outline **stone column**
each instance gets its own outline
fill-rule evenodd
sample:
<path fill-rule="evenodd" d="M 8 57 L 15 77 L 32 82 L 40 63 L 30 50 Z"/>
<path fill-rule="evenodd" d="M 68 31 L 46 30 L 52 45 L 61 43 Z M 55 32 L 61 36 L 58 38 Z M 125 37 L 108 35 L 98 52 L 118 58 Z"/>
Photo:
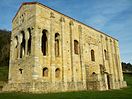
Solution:
<path fill-rule="evenodd" d="M 22 40 L 22 35 L 21 32 L 18 36 L 18 59 L 20 59 L 21 46 Z"/>
<path fill-rule="evenodd" d="M 83 82 L 83 86 L 85 89 L 86 85 L 86 71 L 85 73 L 86 69 L 85 71 L 85 65 L 83 59 L 84 61 L 83 56 L 83 38 L 82 34 L 83 36 L 82 28 L 79 24 L 78 28 L 79 30 L 79 46 L 80 50 L 79 48 L 80 53 L 79 51 L 80 58 L 80 62 L 81 74 L 81 81 Z"/>
<path fill-rule="evenodd" d="M 70 31 L 70 44 L 71 56 L 71 68 L 72 74 L 71 72 L 72 76 L 71 74 L 72 78 L 73 83 L 75 80 L 74 72 L 73 63 L 73 36 L 72 38 L 73 27 L 74 23 L 73 25 L 73 21 L 70 21 L 69 25 Z"/>
<path fill-rule="evenodd" d="M 122 67 L 121 66 L 119 54 L 119 48 L 118 43 L 119 42 L 115 41 L 115 53 L 116 51 L 115 55 L 117 64 L 117 67 L 118 71 L 117 69 L 118 75 L 118 80 L 120 84 L 120 88 L 122 85 L 121 83 L 123 80 Z"/>
<path fill-rule="evenodd" d="M 12 58 L 10 58 L 14 61 L 15 61 L 17 57 L 16 57 L 18 53 L 17 53 L 16 49 L 18 48 L 16 48 L 18 41 L 14 36 L 11 43 L 11 48 L 9 49 L 12 49 L 12 52 L 10 53 Z"/>
<path fill-rule="evenodd" d="M 115 79 L 114 74 L 115 76 L 113 66 L 112 55 L 112 51 L 111 40 L 112 39 L 108 40 L 108 50 L 109 48 L 108 57 L 109 65 L 110 73 L 111 79 L 110 77 L 111 83 L 111 88 L 114 89 L 115 88 L 114 83 L 114 77 Z"/>
<path fill-rule="evenodd" d="M 42 58 L 43 56 L 42 49 L 42 38 L 43 32 L 42 34 L 43 29 L 40 28 L 39 30 L 40 34 L 38 37 L 39 37 L 39 43 L 37 44 L 39 44 L 40 56 L 39 57 Z M 51 45 L 49 43 L 49 39 L 48 41 L 48 45 Z M 48 39 L 48 38 L 47 37 L 47 39 Z M 46 54 L 47 54 L 47 53 L 46 52 Z M 41 57 L 41 56 L 42 56 L 42 57 Z"/>
<path fill-rule="evenodd" d="M 80 62 L 80 68 L 81 80 L 83 81 L 82 68 L 82 45 L 83 47 L 82 42 L 82 28 L 79 24 L 78 28 L 79 36 L 79 50 Z"/>
<path fill-rule="evenodd" d="M 114 52 L 116 52 L 114 54 L 115 64 L 117 75 L 117 83 L 119 80 L 119 70 L 118 66 L 117 53 L 115 41 L 113 42 L 114 46 L 113 44 L 114 48 Z"/>
<path fill-rule="evenodd" d="M 28 54 L 27 51 L 28 53 L 28 45 L 29 35 L 29 31 L 27 29 L 25 32 L 25 41 L 26 39 L 25 48 L 25 56 L 29 55 Z"/>
<path fill-rule="evenodd" d="M 112 54 L 113 66 L 114 72 L 115 76 L 114 74 L 115 80 L 115 87 L 117 90 L 118 86 L 117 84 L 118 78 L 117 67 L 116 63 L 115 54 L 115 50 L 114 41 L 110 42 L 112 43 Z"/>
<path fill-rule="evenodd" d="M 118 53 L 117 51 L 118 57 L 119 68 L 120 74 L 120 81 L 125 81 L 123 79 L 123 75 L 121 62 L 120 57 L 120 51 L 118 46 Z"/>
<path fill-rule="evenodd" d="M 103 43 L 103 39 L 105 39 L 103 38 L 103 35 L 100 36 L 101 39 L 101 55 L 102 55 L 102 65 L 104 69 L 107 69 L 105 68 L 105 59 L 104 59 L 104 45 L 103 45 L 104 43 Z M 106 87 L 104 87 L 104 84 L 106 86 L 106 77 L 104 73 L 100 73 L 101 76 L 101 81 L 102 83 L 100 83 L 100 86 L 103 86 L 102 90 L 104 90 Z M 104 72 L 105 70 L 103 70 L 103 72 Z M 101 68 L 100 69 L 101 69 Z M 102 70 L 101 70 L 102 71 Z"/>
<path fill-rule="evenodd" d="M 14 49 L 13 38 L 12 36 L 14 35 L 11 35 L 10 50 L 10 54 L 9 67 L 8 79 L 8 83 L 11 83 L 12 81 L 12 70 L 11 70 L 14 62 L 13 55 L 14 51 L 13 53 Z M 12 34 L 13 34 L 13 33 L 12 32 Z"/>
<path fill-rule="evenodd" d="M 54 44 L 55 46 L 54 42 L 55 44 L 54 40 L 55 34 L 53 30 L 54 26 L 54 20 L 55 16 L 54 18 L 54 13 L 51 12 L 50 15 L 50 36 L 51 34 L 50 38 L 51 36 L 50 41 L 50 47 L 51 51 L 50 49 L 51 53 L 50 51 L 51 55 L 50 63 L 50 67 L 51 73 L 50 71 L 51 75 L 50 73 L 51 77 L 50 75 L 51 79 L 51 82 L 54 83 L 55 83 L 55 51 L 54 47 L 55 49 Z"/>
<path fill-rule="evenodd" d="M 106 38 L 106 52 L 107 56 L 105 57 L 107 57 L 108 65 L 109 71 L 108 69 L 109 72 L 107 73 L 111 74 L 111 70 L 109 57 L 109 49 L 108 45 L 109 47 L 108 38 Z"/>
<path fill-rule="evenodd" d="M 35 27 L 34 28 L 32 32 L 32 49 L 31 47 L 32 51 L 32 53 L 34 60 L 33 58 L 34 62 L 33 60 L 33 65 L 32 69 L 33 67 L 32 72 L 32 76 L 34 83 L 38 78 L 40 73 L 39 68 L 40 70 L 38 62 L 39 61 L 38 52 L 39 54 L 38 49 L 38 39 L 39 35 L 38 37 L 39 30 L 37 26 Z"/>
<path fill-rule="evenodd" d="M 116 87 L 115 85 L 116 85 L 115 81 L 116 83 L 116 74 L 115 69 L 114 56 L 113 44 L 113 40 L 110 40 L 110 44 L 111 54 L 111 63 L 113 71 L 113 77 L 112 75 L 113 83 L 113 89 L 117 88 Z"/>
<path fill-rule="evenodd" d="M 103 40 L 103 36 L 101 34 L 101 46 L 102 54 L 102 58 L 103 66 L 105 66 L 105 64 L 104 53 L 103 55 L 104 51 Z"/>
<path fill-rule="evenodd" d="M 60 20 L 61 30 L 61 51 L 62 55 L 61 53 L 62 57 L 62 82 L 64 82 L 64 86 L 65 86 L 64 90 L 67 90 L 67 65 L 65 59 L 66 54 L 65 51 L 65 47 L 66 47 L 64 43 L 65 38 L 64 40 L 65 36 L 65 20 L 62 16 Z"/>
<path fill-rule="evenodd" d="M 110 76 L 112 74 L 112 70 L 111 70 L 112 67 L 111 67 L 111 60 L 110 60 L 110 46 L 109 46 L 109 41 L 108 38 L 106 38 L 106 50 L 107 51 L 106 54 L 108 55 L 106 57 L 107 57 L 107 60 L 106 60 L 108 62 L 108 74 L 109 76 L 108 77 L 109 77 L 109 82 L 107 81 L 107 86 L 109 86 L 108 83 L 110 83 L 110 88 L 113 89 L 113 79 L 112 78 L 110 78 Z M 107 80 L 108 80 L 108 79 Z"/>

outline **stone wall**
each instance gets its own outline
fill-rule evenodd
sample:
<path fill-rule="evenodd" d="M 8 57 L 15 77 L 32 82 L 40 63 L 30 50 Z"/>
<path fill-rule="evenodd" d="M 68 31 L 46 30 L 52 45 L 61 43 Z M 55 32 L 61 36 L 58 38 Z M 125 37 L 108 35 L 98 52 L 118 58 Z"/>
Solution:
<path fill-rule="evenodd" d="M 25 92 L 32 92 L 37 93 L 41 93 L 45 92 L 43 93 L 58 92 L 72 91 L 85 90 L 86 90 L 85 86 L 83 86 L 82 82 L 78 82 L 74 83 L 76 82 L 71 82 L 67 83 L 67 87 L 66 84 L 63 82 L 54 82 L 56 83 L 48 82 L 42 82 L 34 81 L 36 82 L 32 81 L 34 82 L 20 83 L 10 83 L 3 88 L 3 91 L 15 91 L 20 92 L 18 91 Z M 77 87 L 78 86 L 80 87 Z"/>

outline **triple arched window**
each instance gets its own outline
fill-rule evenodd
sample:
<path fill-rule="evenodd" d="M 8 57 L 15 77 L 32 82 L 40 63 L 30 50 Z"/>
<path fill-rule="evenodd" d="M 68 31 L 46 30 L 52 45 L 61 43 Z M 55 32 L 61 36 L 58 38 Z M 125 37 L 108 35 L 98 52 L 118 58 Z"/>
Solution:
<path fill-rule="evenodd" d="M 31 54 L 31 42 L 32 44 L 31 40 L 32 42 L 31 38 L 32 40 L 31 33 L 31 28 L 28 28 L 26 31 L 26 32 L 22 30 L 18 35 L 16 35 L 13 42 L 15 44 L 13 44 L 15 48 L 14 49 L 15 54 L 14 55 L 14 59 L 22 58 L 28 55 L 29 57 Z"/>

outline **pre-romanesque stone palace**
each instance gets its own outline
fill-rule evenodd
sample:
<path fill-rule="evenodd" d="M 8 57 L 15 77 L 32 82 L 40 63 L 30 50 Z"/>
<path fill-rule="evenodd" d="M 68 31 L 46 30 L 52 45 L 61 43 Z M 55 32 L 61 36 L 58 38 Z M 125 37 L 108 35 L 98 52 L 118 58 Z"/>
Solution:
<path fill-rule="evenodd" d="M 106 34 L 76 20 L 44 5 L 37 2 L 27 2 L 22 4 L 12 22 L 13 27 L 11 37 L 10 58 L 9 75 L 8 80 L 8 84 L 4 86 L 3 91 L 12 91 L 35 92 L 57 92 L 68 91 L 91 90 L 100 90 L 117 89 L 122 88 L 127 86 L 125 81 L 123 80 L 123 76 L 122 69 L 120 61 L 120 55 L 118 43 L 118 40 Z"/>

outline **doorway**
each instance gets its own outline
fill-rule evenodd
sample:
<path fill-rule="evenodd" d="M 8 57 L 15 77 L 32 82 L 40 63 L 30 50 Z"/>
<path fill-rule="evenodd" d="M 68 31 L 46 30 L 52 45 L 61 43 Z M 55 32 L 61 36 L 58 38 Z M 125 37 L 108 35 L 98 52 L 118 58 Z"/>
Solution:
<path fill-rule="evenodd" d="M 110 77 L 107 73 L 107 83 L 108 89 L 111 89 L 110 84 Z"/>

